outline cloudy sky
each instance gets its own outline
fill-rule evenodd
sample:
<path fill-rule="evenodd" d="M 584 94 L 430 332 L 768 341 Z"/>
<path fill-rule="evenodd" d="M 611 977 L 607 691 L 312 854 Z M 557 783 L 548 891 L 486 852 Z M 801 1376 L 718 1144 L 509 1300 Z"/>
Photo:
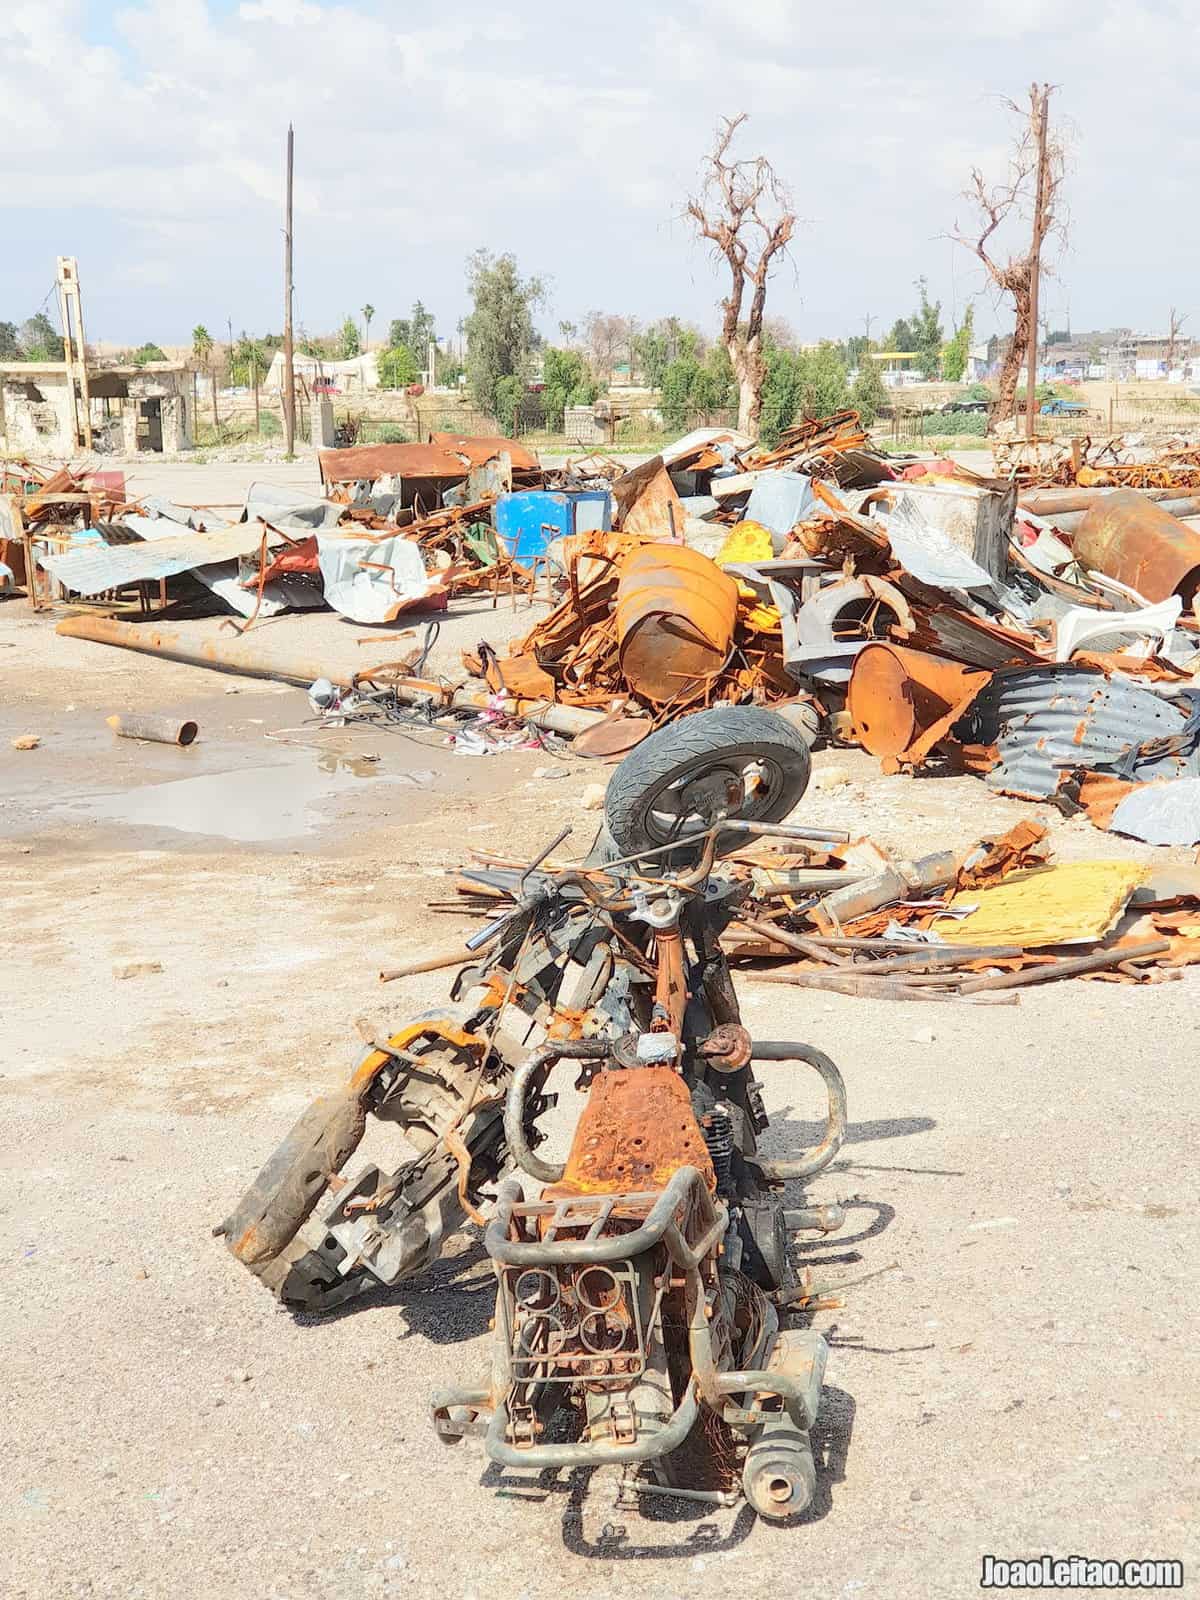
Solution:
<path fill-rule="evenodd" d="M 0 115 L 8 228 L 0 263 L 0 318 L 20 321 L 43 304 L 59 252 L 78 256 L 90 339 L 185 343 L 194 324 L 263 330 L 281 324 L 281 199 L 285 126 L 295 125 L 297 319 L 317 333 L 371 301 L 382 323 L 422 297 L 449 333 L 465 309 L 463 259 L 477 246 L 516 253 L 521 269 L 550 281 L 545 330 L 598 309 L 650 318 L 675 313 L 713 327 L 720 280 L 678 216 L 719 114 L 749 111 L 746 153 L 767 152 L 791 188 L 800 218 L 792 265 L 774 279 L 770 307 L 807 339 L 883 327 L 913 305 L 913 280 L 924 273 L 947 318 L 976 296 L 978 329 L 990 332 L 998 318 L 971 257 L 944 237 L 969 212 L 959 196 L 974 162 L 1000 175 L 1010 128 L 1001 97 L 1022 95 L 1034 76 L 1058 85 L 1052 107 L 1072 128 L 1071 247 L 1047 292 L 1054 325 L 1164 328 L 1171 304 L 1189 313 L 1188 331 L 1200 334 L 1200 304 L 1192 293 L 1200 223 L 1194 200 L 1198 131 L 1191 97 L 1200 64 L 1200 7 L 1192 0 L 820 0 L 694 0 L 670 6 L 612 0 L 596 8 L 533 0 L 416 4 L 406 0 L 159 0 L 115 6 L 104 0 L 5 0 L 0 7 Z"/>

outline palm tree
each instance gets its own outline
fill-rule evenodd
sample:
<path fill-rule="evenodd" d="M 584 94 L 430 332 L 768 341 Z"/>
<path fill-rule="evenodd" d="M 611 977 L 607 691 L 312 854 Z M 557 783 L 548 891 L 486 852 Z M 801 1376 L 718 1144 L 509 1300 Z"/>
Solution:
<path fill-rule="evenodd" d="M 369 330 L 370 322 L 375 314 L 375 308 L 369 302 L 363 305 L 361 312 L 364 320 L 364 336 L 363 345 L 364 353 L 369 349 Z"/>
<path fill-rule="evenodd" d="M 214 346 L 212 337 L 204 325 L 200 324 L 193 329 L 192 338 L 192 351 L 194 360 L 208 371 L 212 395 L 214 427 L 219 431 L 215 378 L 210 365 Z"/>

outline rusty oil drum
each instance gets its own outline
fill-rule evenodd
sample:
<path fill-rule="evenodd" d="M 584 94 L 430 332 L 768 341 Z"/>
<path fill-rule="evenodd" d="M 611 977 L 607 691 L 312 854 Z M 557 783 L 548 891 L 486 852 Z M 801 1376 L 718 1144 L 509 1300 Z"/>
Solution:
<path fill-rule="evenodd" d="M 622 673 L 630 687 L 652 703 L 664 704 L 692 692 L 723 669 L 731 654 L 738 597 L 737 585 L 712 560 L 687 546 L 659 543 L 639 548 L 623 563 L 616 600 L 616 619 Z"/>
<path fill-rule="evenodd" d="M 881 758 L 903 759 L 928 731 L 966 701 L 989 680 L 990 673 L 918 651 L 875 640 L 867 644 L 855 659 L 848 687 L 847 706 L 858 742 L 871 754 Z"/>
<path fill-rule="evenodd" d="M 1160 602 L 1177 592 L 1189 606 L 1200 585 L 1200 533 L 1137 491 L 1123 488 L 1100 497 L 1087 511 L 1074 532 L 1072 553 L 1083 566 L 1100 572 L 1131 587 L 1148 602 Z"/>

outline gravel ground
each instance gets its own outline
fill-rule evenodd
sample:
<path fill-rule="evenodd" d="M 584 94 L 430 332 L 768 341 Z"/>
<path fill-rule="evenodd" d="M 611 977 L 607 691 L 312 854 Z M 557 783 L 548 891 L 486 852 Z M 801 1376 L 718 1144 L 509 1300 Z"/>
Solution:
<path fill-rule="evenodd" d="M 905 1006 L 740 983 L 752 1032 L 806 1038 L 839 1060 L 848 1082 L 853 1130 L 840 1158 L 808 1194 L 849 1204 L 850 1224 L 809 1252 L 830 1284 L 880 1271 L 819 1319 L 832 1345 L 819 1427 L 820 1493 L 798 1527 L 770 1528 L 745 1511 L 668 1504 L 618 1511 L 609 1472 L 527 1480 L 487 1470 L 476 1445 L 443 1450 L 427 1424 L 426 1396 L 437 1383 L 474 1377 L 487 1359 L 490 1278 L 473 1232 L 424 1280 L 328 1319 L 299 1321 L 277 1307 L 209 1234 L 309 1098 L 342 1080 L 355 1054 L 355 1019 L 394 1024 L 444 996 L 443 974 L 379 986 L 379 965 L 460 935 L 467 923 L 427 911 L 471 846 L 524 853 L 571 819 L 582 850 L 597 819 L 579 801 L 604 770 L 535 752 L 468 762 L 431 742 L 366 732 L 311 738 L 302 693 L 65 640 L 12 604 L 0 608 L 0 856 L 5 886 L 0 1106 L 6 1179 L 0 1209 L 7 1474 L 0 1500 L 0 1594 L 17 1600 L 198 1595 L 313 1600 L 437 1593 L 467 1600 L 693 1596 L 721 1584 L 745 1594 L 960 1596 L 977 1589 L 982 1554 L 1182 1557 L 1194 1582 L 1197 1471 L 1195 975 L 1153 988 L 1078 982 L 1025 993 L 1017 1007 Z M 827 752 L 801 814 L 812 825 L 852 826 L 908 853 L 966 842 L 1038 811 L 997 797 L 975 780 L 884 779 L 860 753 Z M 261 773 L 277 821 L 250 840 L 229 837 L 225 808 L 146 811 L 148 792 L 182 778 L 226 774 L 233 788 Z M 191 751 L 111 740 L 102 717 L 119 709 L 184 709 L 202 724 Z M 767 1077 L 776 1149 L 811 1139 L 818 1103 L 804 1082 Z M 1057 818 L 1051 830 L 1062 858 L 1151 853 Z M 284 619 L 299 648 L 360 653 L 326 618 Z M 452 614 L 443 633 L 444 662 L 480 635 L 479 616 Z M 501 608 L 489 638 L 530 625 Z M 39 749 L 15 754 L 10 738 L 39 732 Z M 123 979 L 114 972 L 150 961 L 163 969 Z"/>

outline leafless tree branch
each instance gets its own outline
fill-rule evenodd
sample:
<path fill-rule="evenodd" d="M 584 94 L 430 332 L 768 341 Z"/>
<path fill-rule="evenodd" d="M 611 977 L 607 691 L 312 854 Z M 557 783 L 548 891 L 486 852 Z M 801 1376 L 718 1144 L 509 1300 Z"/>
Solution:
<path fill-rule="evenodd" d="M 730 277 L 728 292 L 722 301 L 722 339 L 739 384 L 739 427 L 754 432 L 760 411 L 764 364 L 761 351 L 768 279 L 774 263 L 786 253 L 797 223 L 789 193 L 764 155 L 734 160 L 730 151 L 736 134 L 748 117 L 745 112 L 719 121 L 714 149 L 705 161 L 705 176 L 701 192 L 687 201 L 685 211 L 698 236 L 712 242 L 714 258 L 726 262 Z M 747 317 L 743 323 L 743 310 L 748 286 L 751 291 Z"/>

